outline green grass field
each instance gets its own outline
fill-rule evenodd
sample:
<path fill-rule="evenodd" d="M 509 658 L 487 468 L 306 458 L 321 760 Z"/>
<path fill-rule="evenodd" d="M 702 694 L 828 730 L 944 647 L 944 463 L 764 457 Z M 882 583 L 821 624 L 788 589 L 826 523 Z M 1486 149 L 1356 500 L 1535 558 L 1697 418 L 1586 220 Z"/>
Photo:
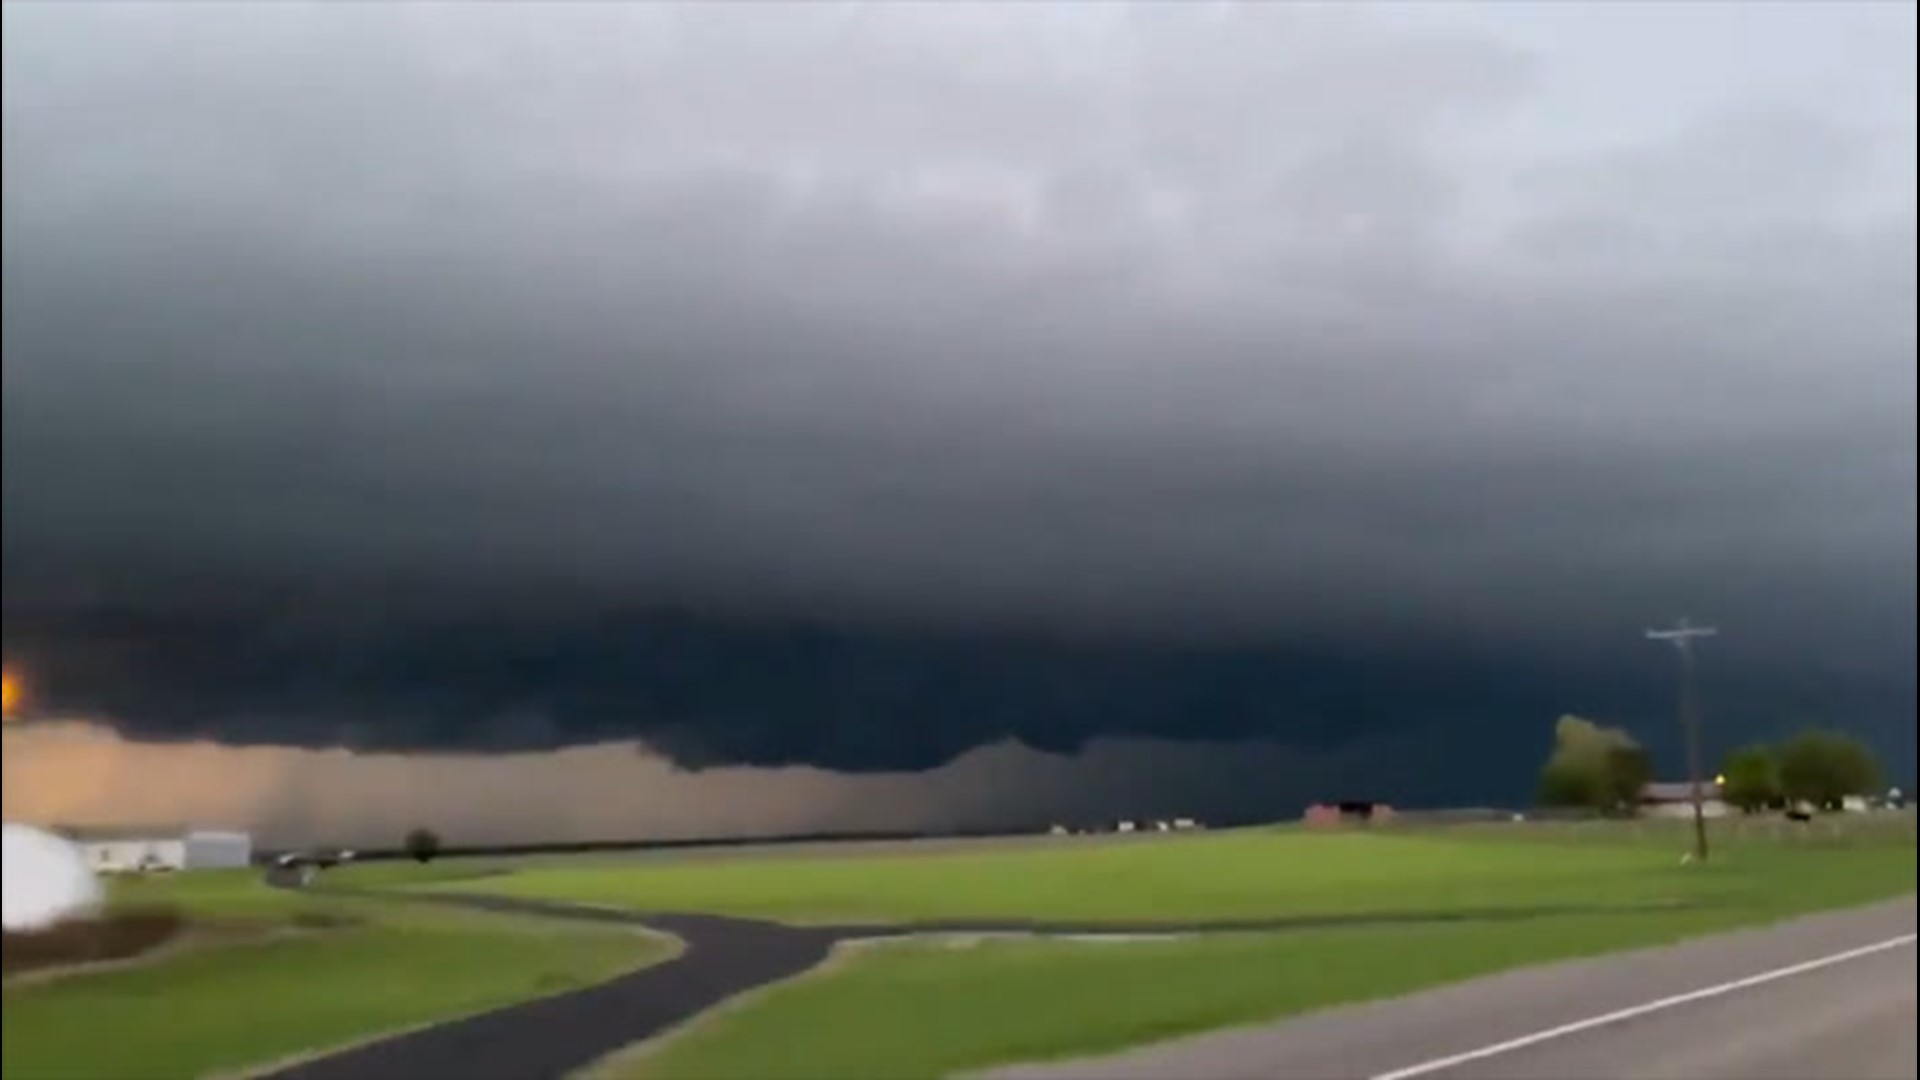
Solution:
<path fill-rule="evenodd" d="M 1385 890 L 1392 898 L 1348 894 L 1366 908 L 1415 910 L 1500 900 L 1519 907 L 1581 898 L 1619 911 L 1500 922 L 1326 929 L 1124 944 L 1029 941 L 915 942 L 854 949 L 826 972 L 783 985 L 737 1008 L 707 1017 L 679 1036 L 603 1064 L 597 1076 L 666 1078 L 937 1077 L 996 1064 L 1094 1053 L 1335 1004 L 1391 996 L 1513 967 L 1645 945 L 1913 892 L 1917 865 L 1910 821 L 1903 827 L 1828 835 L 1724 829 L 1719 857 L 1707 867 L 1678 865 L 1685 831 L 1668 826 L 1498 827 L 1387 835 L 1261 833 L 1085 852 L 1093 866 L 1076 866 L 1064 852 L 1051 881 L 1023 881 L 1022 896 L 1045 898 L 1050 916 L 1153 914 L 1172 919 L 1207 915 L 1340 910 L 1342 889 Z M 964 888 L 956 866 L 922 866 L 926 894 L 911 891 L 907 866 L 887 866 L 879 909 L 901 916 L 991 908 L 984 892 L 1019 869 L 1049 877 L 1040 864 L 970 855 L 964 870 L 987 879 Z M 819 896 L 842 896 L 819 883 L 785 902 L 711 892 L 723 907 L 813 913 Z M 1087 882 L 1119 882 L 1140 892 L 1133 900 L 1074 895 Z M 1231 857 L 1282 864 L 1285 874 L 1238 866 L 1213 883 L 1187 876 L 1233 866 Z M 700 873 L 673 895 L 692 900 L 692 885 L 741 887 L 748 877 Z M 1652 912 L 1635 906 L 1658 898 L 1694 905 Z M 1137 862 L 1125 871 L 1112 867 L 1123 851 Z M 606 895 L 628 896 L 583 872 Z M 652 887 L 664 870 L 636 875 Z"/>
<path fill-rule="evenodd" d="M 1331 1004 L 1391 995 L 1510 967 L 1647 944 L 1913 891 L 1916 871 L 1912 815 L 1798 826 L 1742 822 L 1716 824 L 1717 856 L 1708 866 L 1683 866 L 1684 823 L 1489 826 L 1317 833 L 1287 827 L 1124 841 L 1027 842 L 800 857 L 776 854 L 539 858 L 514 864 L 452 858 L 426 867 L 379 863 L 330 872 L 332 884 L 375 891 L 355 897 L 267 890 L 253 874 L 199 873 L 116 883 L 114 904 L 181 908 L 202 928 L 163 953 L 122 967 L 6 986 L 2 1073 L 13 1078 L 225 1075 L 391 1031 L 598 981 L 669 954 L 670 944 L 615 928 L 456 910 L 424 902 L 415 890 L 454 889 L 654 910 L 720 912 L 801 922 L 924 923 L 953 919 L 1187 923 L 1231 919 L 1504 911 L 1529 918 L 1443 924 L 1355 926 L 1126 944 L 932 940 L 849 949 L 829 968 L 710 1015 L 675 1037 L 604 1064 L 602 1075 L 657 1078 L 935 1077 L 998 1063 L 1092 1053 Z"/>
<path fill-rule="evenodd" d="M 1129 842 L 1091 840 L 1079 846 L 1028 846 L 923 855 L 897 854 L 803 860 L 772 859 L 529 866 L 504 877 L 459 886 L 520 897 L 602 904 L 656 912 L 712 912 L 800 923 L 933 922 L 958 919 L 1030 919 L 1062 922 L 1193 921 L 1379 912 L 1661 903 L 1699 886 L 1667 849 L 1650 845 L 1491 843 L 1481 838 L 1259 830 Z"/>
<path fill-rule="evenodd" d="M 642 934 L 559 922 L 458 912 L 416 903 L 314 896 L 267 889 L 253 873 L 203 872 L 117 883 L 111 897 L 116 904 L 177 906 L 202 927 L 162 953 L 115 968 L 7 985 L 1 1011 L 0 1072 L 11 1080 L 120 1077 L 187 1078 L 234 1071 L 416 1025 L 586 985 L 670 955 L 671 944 Z M 415 867 L 368 867 L 341 872 L 340 881 L 374 885 L 422 880 Z"/>

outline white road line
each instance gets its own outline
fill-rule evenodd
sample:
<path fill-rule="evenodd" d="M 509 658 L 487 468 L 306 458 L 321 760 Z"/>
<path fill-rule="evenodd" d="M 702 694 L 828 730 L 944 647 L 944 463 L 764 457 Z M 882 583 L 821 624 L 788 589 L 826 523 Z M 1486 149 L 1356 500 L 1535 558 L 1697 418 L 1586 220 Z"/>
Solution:
<path fill-rule="evenodd" d="M 1411 1080 L 1570 1035 L 1676 1007 L 1737 992 L 1746 989 L 1914 944 L 1918 935 L 1909 933 L 1861 947 L 1807 961 L 1547 1029 L 1473 1050 L 1427 1061 L 1372 1076 L 1368 1080 Z"/>

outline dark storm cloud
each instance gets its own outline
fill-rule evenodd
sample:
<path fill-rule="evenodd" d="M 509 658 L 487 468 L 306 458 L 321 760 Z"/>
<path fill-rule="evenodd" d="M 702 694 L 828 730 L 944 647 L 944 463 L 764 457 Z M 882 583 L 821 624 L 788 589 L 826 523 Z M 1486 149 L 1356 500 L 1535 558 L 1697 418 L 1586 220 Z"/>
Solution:
<path fill-rule="evenodd" d="M 925 767 L 1006 735 L 1061 749 L 1105 733 L 1284 738 L 1327 747 L 1375 729 L 1544 722 L 1562 707 L 1648 708 L 1666 672 L 1634 637 L 1645 622 L 1687 612 L 1725 622 L 1725 693 L 1764 716 L 1840 710 L 1911 719 L 1915 584 L 1913 48 L 1850 36 L 1900 9 L 1845 8 L 1813 30 L 1755 11 L 1748 70 L 1632 61 L 1657 12 L 1451 19 L 1413 10 L 752 6 L 177 7 L 6 8 L 4 428 L 6 647 L 53 702 L 151 734 L 310 744 L 544 746 L 639 735 L 686 761 Z M 1824 76 L 1869 68 L 1834 43 L 1886 50 L 1886 85 Z"/>

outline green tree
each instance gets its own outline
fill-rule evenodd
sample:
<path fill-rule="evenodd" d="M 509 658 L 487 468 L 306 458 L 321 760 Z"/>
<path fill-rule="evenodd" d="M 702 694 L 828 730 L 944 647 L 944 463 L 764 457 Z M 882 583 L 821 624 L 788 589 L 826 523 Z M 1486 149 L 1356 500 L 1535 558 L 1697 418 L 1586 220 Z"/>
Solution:
<path fill-rule="evenodd" d="M 1880 786 L 1881 770 L 1871 750 L 1859 740 L 1837 731 L 1815 729 L 1802 732 L 1785 743 L 1780 750 L 1779 764 L 1782 795 L 1794 801 L 1808 803 L 1822 810 L 1839 810 L 1846 796 L 1867 794 Z"/>
<path fill-rule="evenodd" d="M 1753 813 L 1775 804 L 1782 799 L 1781 765 L 1779 753 L 1774 747 L 1763 744 L 1754 744 L 1737 750 L 1729 755 L 1722 768 L 1722 796 L 1727 803 L 1747 813 Z"/>
<path fill-rule="evenodd" d="M 1630 813 L 1637 807 L 1642 792 L 1652 779 L 1652 761 L 1649 753 L 1623 732 L 1615 731 L 1613 736 L 1622 741 L 1608 747 L 1605 757 L 1604 784 L 1603 790 L 1611 806 L 1623 809 Z"/>
<path fill-rule="evenodd" d="M 1598 784 L 1599 772 L 1574 761 L 1554 756 L 1543 768 L 1540 774 L 1536 799 L 1540 806 L 1559 808 L 1601 808 L 1604 804 Z"/>
<path fill-rule="evenodd" d="M 425 828 L 416 828 L 407 833 L 403 842 L 404 851 L 418 863 L 427 864 L 441 852 L 441 840 L 437 833 Z"/>
<path fill-rule="evenodd" d="M 1554 748 L 1539 777 L 1538 801 L 1545 806 L 1588 808 L 1602 813 L 1631 812 L 1641 789 L 1651 777 L 1651 759 L 1643 747 L 1623 730 L 1603 726 L 1570 714 L 1556 722 Z"/>

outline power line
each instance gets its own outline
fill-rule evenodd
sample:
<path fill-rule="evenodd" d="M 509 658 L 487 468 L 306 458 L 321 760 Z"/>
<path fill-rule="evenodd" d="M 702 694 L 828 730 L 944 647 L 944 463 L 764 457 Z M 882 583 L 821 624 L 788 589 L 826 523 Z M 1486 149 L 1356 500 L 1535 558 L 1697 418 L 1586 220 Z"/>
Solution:
<path fill-rule="evenodd" d="M 1699 724 L 1694 684 L 1694 666 L 1692 645 L 1695 640 L 1716 636 L 1718 632 L 1714 627 L 1693 626 L 1688 619 L 1682 617 L 1672 629 L 1645 631 L 1649 640 L 1670 642 L 1675 648 L 1680 662 L 1680 678 L 1678 712 L 1685 741 L 1689 775 L 1690 800 L 1693 814 L 1695 841 L 1694 857 L 1704 864 L 1709 853 L 1705 820 Z"/>

